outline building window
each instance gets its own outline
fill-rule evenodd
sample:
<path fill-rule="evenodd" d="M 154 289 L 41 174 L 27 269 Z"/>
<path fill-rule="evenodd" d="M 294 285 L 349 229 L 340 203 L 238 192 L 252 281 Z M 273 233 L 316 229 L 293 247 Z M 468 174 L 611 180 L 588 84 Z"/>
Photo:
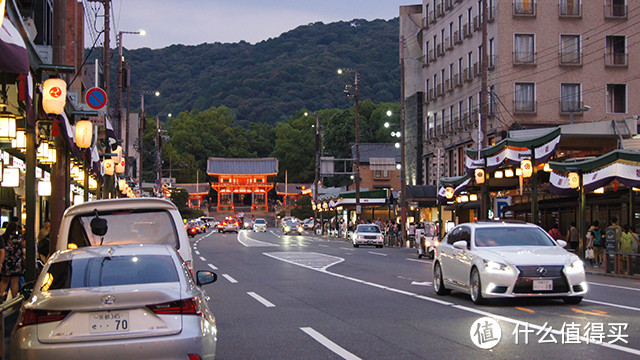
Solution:
<path fill-rule="evenodd" d="M 521 15 L 528 16 L 536 16 L 536 5 L 535 0 L 514 0 L 513 5 L 513 14 L 516 15 L 523 16 Z"/>
<path fill-rule="evenodd" d="M 514 34 L 514 63 L 519 64 L 535 64 L 535 36 L 532 34 Z"/>
<path fill-rule="evenodd" d="M 529 113 L 536 111 L 535 100 L 535 83 L 515 83 L 514 106 L 514 111 L 522 113 L 522 112 Z"/>
<path fill-rule="evenodd" d="M 582 63 L 582 57 L 580 41 L 580 35 L 561 35 L 560 40 L 560 64 L 567 65 L 578 65 Z"/>
<path fill-rule="evenodd" d="M 375 175 L 374 175 L 376 179 L 388 179 L 389 177 L 389 171 L 387 170 L 375 170 Z"/>
<path fill-rule="evenodd" d="M 582 109 L 581 93 L 580 88 L 581 88 L 580 84 L 567 84 L 563 83 L 561 86 L 561 112 L 574 112 L 578 111 L 577 113 L 582 114 L 577 110 Z"/>
<path fill-rule="evenodd" d="M 577 17 L 581 16 L 581 0 L 560 0 L 559 5 L 559 15 L 562 16 L 573 17 Z"/>
<path fill-rule="evenodd" d="M 628 66 L 628 57 L 626 51 L 626 36 L 606 36 L 606 43 L 605 66 Z"/>
<path fill-rule="evenodd" d="M 605 0 L 605 18 L 627 18 L 627 5 L 625 4 L 625 0 Z"/>
<path fill-rule="evenodd" d="M 627 111 L 626 107 L 627 101 L 627 97 L 626 84 L 607 84 L 607 113 L 626 113 Z"/>

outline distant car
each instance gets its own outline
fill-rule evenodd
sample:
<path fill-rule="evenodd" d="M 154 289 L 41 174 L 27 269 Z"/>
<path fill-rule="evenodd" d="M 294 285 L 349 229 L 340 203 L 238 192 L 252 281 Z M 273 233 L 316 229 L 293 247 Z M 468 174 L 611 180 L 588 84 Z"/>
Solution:
<path fill-rule="evenodd" d="M 253 231 L 255 232 L 259 231 L 266 232 L 267 230 L 267 223 L 265 219 L 261 218 L 258 218 L 254 221 L 253 226 Z"/>
<path fill-rule="evenodd" d="M 198 225 L 194 222 L 190 222 L 187 222 L 186 226 L 187 234 L 191 237 L 193 237 L 201 232 Z"/>
<path fill-rule="evenodd" d="M 141 354 L 150 359 L 214 359 L 218 332 L 215 317 L 207 305 L 208 297 L 200 286 L 216 281 L 217 275 L 209 271 L 197 271 L 194 280 L 178 254 L 170 245 L 114 245 L 89 247 L 57 252 L 45 263 L 43 270 L 37 280 L 26 284 L 22 289 L 27 300 L 23 304 L 10 340 L 10 359 L 86 359 L 97 358 L 128 359 L 139 358 Z"/>
<path fill-rule="evenodd" d="M 227 218 L 220 222 L 218 226 L 218 231 L 224 233 L 229 232 L 233 232 L 238 233 L 240 227 L 240 223 L 238 220 L 231 218 Z"/>
<path fill-rule="evenodd" d="M 292 220 L 288 220 L 284 222 L 282 230 L 285 235 L 288 235 L 292 233 L 296 234 L 302 234 L 304 230 L 302 226 L 298 223 Z"/>
<path fill-rule="evenodd" d="M 373 245 L 377 247 L 383 247 L 384 241 L 384 236 L 378 226 L 374 224 L 360 224 L 352 234 L 352 238 L 353 246 L 357 248 L 361 245 Z"/>
<path fill-rule="evenodd" d="M 439 243 L 439 239 L 437 231 L 437 226 L 435 222 L 431 221 L 423 221 L 422 235 L 420 239 L 416 239 L 418 242 L 417 250 L 418 258 L 423 258 L 421 257 L 426 256 L 430 259 L 434 259 L 435 255 L 435 250 Z"/>
<path fill-rule="evenodd" d="M 579 257 L 565 250 L 566 242 L 562 240 L 553 240 L 547 232 L 535 224 L 491 221 L 460 224 L 450 231 L 437 248 L 433 268 L 434 289 L 438 295 L 446 295 L 453 289 L 469 293 L 473 302 L 477 304 L 484 303 L 487 298 L 508 297 L 545 297 L 562 298 L 567 304 L 579 304 L 587 291 L 587 286 L 583 262 Z"/>

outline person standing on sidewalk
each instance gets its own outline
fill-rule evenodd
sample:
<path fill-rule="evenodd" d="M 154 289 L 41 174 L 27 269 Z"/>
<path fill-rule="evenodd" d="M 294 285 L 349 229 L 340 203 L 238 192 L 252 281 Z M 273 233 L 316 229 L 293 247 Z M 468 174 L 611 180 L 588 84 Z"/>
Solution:
<path fill-rule="evenodd" d="M 603 248 L 602 233 L 599 227 L 599 221 L 595 220 L 589 230 L 593 232 L 594 237 L 593 244 L 595 259 L 595 267 L 601 266 L 603 259 Z"/>
<path fill-rule="evenodd" d="M 575 221 L 572 221 L 569 229 L 567 233 L 566 240 L 569 245 L 570 248 L 576 250 L 578 249 L 579 239 L 579 232 L 577 228 L 576 229 L 576 225 Z"/>

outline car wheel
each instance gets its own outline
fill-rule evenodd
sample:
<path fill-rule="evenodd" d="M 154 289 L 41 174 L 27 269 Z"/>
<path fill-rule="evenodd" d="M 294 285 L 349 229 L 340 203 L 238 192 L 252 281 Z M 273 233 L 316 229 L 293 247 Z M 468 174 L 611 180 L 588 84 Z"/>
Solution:
<path fill-rule="evenodd" d="M 567 297 L 563 298 L 563 300 L 566 304 L 575 305 L 579 304 L 582 300 L 582 298 L 581 296 L 578 296 L 574 297 Z"/>
<path fill-rule="evenodd" d="M 435 253 L 433 252 L 429 252 L 428 258 L 431 260 L 433 260 L 435 257 Z"/>
<path fill-rule="evenodd" d="M 359 244 L 354 244 L 353 246 L 356 248 L 360 247 L 359 246 Z"/>
<path fill-rule="evenodd" d="M 470 287 L 469 291 L 471 296 L 472 301 L 477 305 L 480 305 L 486 302 L 482 295 L 482 288 L 480 276 L 478 270 L 474 267 L 471 272 L 470 281 Z"/>
<path fill-rule="evenodd" d="M 424 255 L 418 252 L 418 257 L 420 260 L 423 256 Z"/>
<path fill-rule="evenodd" d="M 433 274 L 434 280 L 434 288 L 435 292 L 439 295 L 446 295 L 450 293 L 450 290 L 445 288 L 443 280 L 442 272 L 441 267 L 439 263 L 436 263 Z"/>

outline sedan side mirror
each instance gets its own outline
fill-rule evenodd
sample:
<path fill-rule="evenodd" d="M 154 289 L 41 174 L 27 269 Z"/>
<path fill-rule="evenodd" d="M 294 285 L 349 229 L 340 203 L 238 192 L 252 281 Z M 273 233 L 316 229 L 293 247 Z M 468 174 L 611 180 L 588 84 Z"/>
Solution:
<path fill-rule="evenodd" d="M 217 274 L 214 273 L 210 271 L 202 270 L 201 271 L 197 271 L 196 276 L 196 282 L 198 286 L 200 286 L 212 283 L 216 281 L 217 279 Z"/>
<path fill-rule="evenodd" d="M 557 244 L 561 247 L 564 248 L 567 246 L 567 242 L 563 240 L 556 240 Z"/>
<path fill-rule="evenodd" d="M 465 250 L 467 249 L 467 242 L 462 240 L 461 241 L 457 241 L 453 243 L 453 247 L 458 249 Z"/>
<path fill-rule="evenodd" d="M 26 283 L 25 283 L 20 290 L 20 294 L 22 295 L 24 299 L 28 299 L 32 294 L 34 289 L 35 283 L 35 281 L 31 281 Z"/>

